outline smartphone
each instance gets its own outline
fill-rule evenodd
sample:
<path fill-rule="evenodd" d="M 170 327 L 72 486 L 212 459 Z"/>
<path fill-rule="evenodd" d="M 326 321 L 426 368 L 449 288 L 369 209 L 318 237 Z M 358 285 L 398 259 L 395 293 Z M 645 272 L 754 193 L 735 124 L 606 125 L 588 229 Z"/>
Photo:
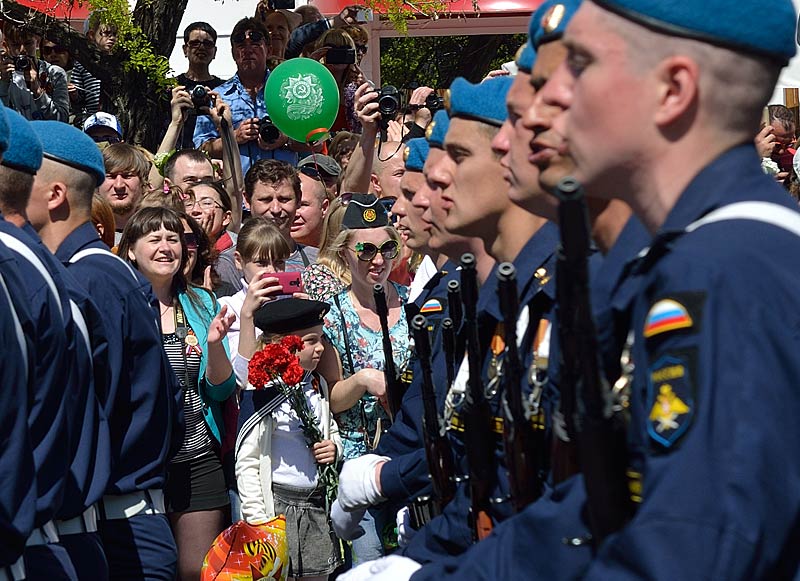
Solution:
<path fill-rule="evenodd" d="M 770 125 L 770 120 L 769 107 L 765 106 L 762 111 L 761 126 L 762 128 L 768 125 Z"/>
<path fill-rule="evenodd" d="M 297 271 L 295 272 L 288 272 L 266 273 L 261 276 L 261 278 L 277 278 L 281 286 L 281 294 L 286 295 L 291 295 L 297 292 L 303 292 L 303 287 L 301 277 L 301 272 Z"/>
<path fill-rule="evenodd" d="M 355 64 L 356 60 L 356 55 L 355 50 L 349 47 L 330 47 L 325 55 L 325 64 Z"/>
<path fill-rule="evenodd" d="M 371 22 L 373 19 L 373 11 L 370 9 L 359 9 L 356 14 L 355 19 L 357 23 L 362 23 Z"/>

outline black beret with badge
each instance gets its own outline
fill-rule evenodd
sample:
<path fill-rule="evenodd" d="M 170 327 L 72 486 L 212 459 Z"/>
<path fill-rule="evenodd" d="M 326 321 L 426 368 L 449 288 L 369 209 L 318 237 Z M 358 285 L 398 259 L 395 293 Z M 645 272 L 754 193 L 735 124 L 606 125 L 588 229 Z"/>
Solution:
<path fill-rule="evenodd" d="M 389 220 L 387 210 L 373 194 L 366 194 L 354 193 L 348 203 L 342 222 L 342 228 L 347 229 L 363 229 L 384 227 L 389 225 Z"/>
<path fill-rule="evenodd" d="M 324 316 L 330 310 L 330 305 L 324 302 L 291 297 L 285 299 L 268 301 L 254 313 L 254 325 L 264 333 L 285 334 L 322 325 Z"/>

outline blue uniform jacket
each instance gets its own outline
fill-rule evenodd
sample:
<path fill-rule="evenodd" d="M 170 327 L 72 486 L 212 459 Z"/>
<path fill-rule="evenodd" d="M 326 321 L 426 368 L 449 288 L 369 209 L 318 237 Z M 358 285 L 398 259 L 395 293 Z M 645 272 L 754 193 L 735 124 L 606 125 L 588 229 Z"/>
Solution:
<path fill-rule="evenodd" d="M 74 395 L 82 389 L 73 383 L 79 370 L 83 373 L 88 361 L 79 361 L 76 342 L 79 338 L 73 324 L 69 299 L 60 275 L 48 268 L 46 254 L 35 239 L 0 217 L 0 232 L 9 237 L 6 241 L 7 246 L 17 244 L 23 246 L 21 251 L 12 247 L 26 291 L 31 316 L 34 322 L 34 375 L 30 385 L 28 426 L 35 463 L 37 496 L 35 526 L 41 526 L 53 518 L 63 502 L 69 466 L 73 434 L 72 428 L 77 424 L 72 403 Z M 31 253 L 47 272 L 55 286 L 51 288 L 44 275 L 26 259 L 22 257 L 21 252 Z"/>
<path fill-rule="evenodd" d="M 424 446 L 422 420 L 424 413 L 422 399 L 419 360 L 413 356 L 409 364 L 414 378 L 403 397 L 402 406 L 388 432 L 383 435 L 376 453 L 391 457 L 392 461 L 383 465 L 381 473 L 381 491 L 387 499 L 405 504 L 422 494 L 430 494 L 432 490 Z M 434 328 L 432 340 L 432 374 L 438 409 L 442 408 L 447 389 L 447 378 L 440 331 L 441 321 L 448 316 L 447 283 L 459 276 L 454 263 L 448 261 L 432 283 L 415 302 L 417 310 L 427 304 L 427 312 L 423 313 Z M 441 310 L 433 311 L 437 303 L 441 306 Z"/>
<path fill-rule="evenodd" d="M 528 241 L 514 261 L 517 271 L 517 280 L 520 305 L 531 305 L 531 326 L 536 327 L 541 317 L 549 313 L 554 297 L 554 252 L 558 238 L 558 231 L 555 225 L 547 223 Z M 434 519 L 423 528 L 402 551 L 404 555 L 422 563 L 436 561 L 451 555 L 459 555 L 468 549 L 473 541 L 469 523 L 470 500 L 468 486 L 462 483 L 458 486 L 455 497 L 445 508 L 442 515 Z M 503 462 L 503 443 L 500 434 L 487 434 L 487 437 L 494 437 L 496 469 L 493 497 L 499 501 L 492 505 L 492 518 L 499 522 L 511 516 L 512 510 L 509 501 L 509 490 L 506 468 Z M 498 322 L 502 319 L 498 303 L 496 271 L 494 271 L 481 288 L 479 299 L 481 334 L 491 337 Z M 457 469 L 466 474 L 468 469 L 461 439 L 450 430 L 451 438 L 456 456 Z M 503 417 L 501 391 L 489 402 L 494 417 Z M 520 353 L 525 366 L 531 363 L 532 354 L 529 348 Z M 527 374 L 523 374 L 523 393 L 530 393 Z M 483 367 L 485 375 L 490 357 L 487 350 Z M 534 273 L 543 268 L 545 272 L 543 277 L 540 270 L 538 278 Z"/>
<path fill-rule="evenodd" d="M 220 307 L 213 295 L 203 289 L 194 289 L 204 305 L 199 307 L 193 303 L 185 292 L 180 292 L 178 296 L 185 313 L 188 322 L 197 338 L 202 351 L 198 384 L 198 393 L 203 403 L 203 414 L 206 422 L 217 443 L 221 443 L 224 426 L 222 414 L 222 404 L 236 390 L 236 379 L 232 370 L 230 375 L 222 384 L 216 385 L 207 380 L 205 374 L 208 361 L 207 344 L 208 326 L 219 311 Z M 223 338 L 223 343 L 226 353 L 229 353 L 227 338 Z"/>
<path fill-rule="evenodd" d="M 797 291 L 800 286 L 800 237 L 781 228 L 752 220 L 731 220 L 708 225 L 683 235 L 684 227 L 718 207 L 740 201 L 768 202 L 796 210 L 796 203 L 773 181 L 762 173 L 751 143 L 724 153 L 695 177 L 670 212 L 647 257 L 639 263 L 633 274 L 641 278 L 632 309 L 635 369 L 629 437 L 632 466 L 642 474 L 642 501 L 634 518 L 624 529 L 606 540 L 586 577 L 592 579 L 645 577 L 729 579 L 790 578 L 798 573 L 796 541 L 800 532 L 800 466 L 794 459 L 800 436 L 800 397 L 796 388 L 800 370 L 800 316 L 797 309 Z"/>
<path fill-rule="evenodd" d="M 36 485 L 33 455 L 28 430 L 28 406 L 30 385 L 34 381 L 35 363 L 33 358 L 35 354 L 34 337 L 35 325 L 31 317 L 26 299 L 27 291 L 20 277 L 20 270 L 12 252 L 0 243 L 0 276 L 3 288 L 0 295 L 0 350 L 3 354 L 3 363 L 0 367 L 0 380 L 4 388 L 0 391 L 0 511 L 0 566 L 7 566 L 15 562 L 22 554 L 27 539 L 33 526 L 36 509 Z M 13 322 L 16 315 L 19 327 Z"/>
<path fill-rule="evenodd" d="M 149 302 L 152 293 L 149 283 L 119 259 L 106 255 L 90 255 L 69 266 L 102 313 L 109 340 L 108 356 L 110 375 L 104 409 L 109 421 L 111 437 L 112 470 L 106 493 L 116 495 L 163 487 L 167 462 L 177 450 L 183 436 L 182 400 L 177 381 L 162 346 L 159 318 Z M 65 264 L 79 251 L 87 248 L 108 249 L 99 239 L 93 225 L 86 223 L 73 231 L 57 249 L 56 256 Z"/>
<path fill-rule="evenodd" d="M 77 355 L 77 363 L 71 368 L 63 370 L 72 389 L 68 391 L 73 430 L 68 453 L 69 471 L 65 483 L 63 503 L 56 514 L 57 518 L 66 520 L 78 516 L 102 497 L 109 479 L 111 467 L 109 429 L 107 418 L 101 404 L 106 396 L 108 381 L 108 343 L 107 334 L 101 314 L 85 290 L 44 245 L 30 224 L 26 224 L 23 230 L 37 245 L 39 255 L 55 280 L 60 279 L 72 307 L 73 329 L 71 344 Z M 80 322 L 82 316 L 85 329 Z M 76 306 L 79 312 L 73 312 Z"/>

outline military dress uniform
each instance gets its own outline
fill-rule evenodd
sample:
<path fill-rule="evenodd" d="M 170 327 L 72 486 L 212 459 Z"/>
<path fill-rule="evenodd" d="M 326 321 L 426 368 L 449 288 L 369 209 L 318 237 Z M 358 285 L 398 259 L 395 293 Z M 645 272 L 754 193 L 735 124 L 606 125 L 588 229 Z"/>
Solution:
<path fill-rule="evenodd" d="M 97 499 L 97 528 L 105 550 L 111 579 L 173 579 L 177 566 L 177 548 L 165 513 L 162 493 L 167 463 L 179 446 L 183 432 L 181 392 L 162 347 L 158 309 L 149 283 L 131 267 L 116 256 L 100 241 L 92 224 L 87 221 L 67 235 L 56 250 L 56 257 L 82 285 L 103 314 L 103 321 L 108 333 L 108 387 L 101 403 L 110 424 L 111 472 Z M 100 184 L 105 174 L 102 157 L 92 141 L 71 126 L 37 121 L 33 126 L 41 138 L 48 159 L 93 175 Z"/>

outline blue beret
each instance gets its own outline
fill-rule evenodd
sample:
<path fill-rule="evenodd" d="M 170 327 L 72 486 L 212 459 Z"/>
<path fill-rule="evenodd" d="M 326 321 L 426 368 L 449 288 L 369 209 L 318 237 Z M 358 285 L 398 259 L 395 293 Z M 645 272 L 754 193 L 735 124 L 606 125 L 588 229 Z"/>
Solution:
<path fill-rule="evenodd" d="M 797 17 L 791 0 L 743 0 L 733 3 L 728 0 L 715 0 L 672 2 L 661 0 L 592 0 L 598 5 L 649 28 L 669 34 L 695 39 L 749 53 L 755 53 L 785 62 L 795 55 Z"/>
<path fill-rule="evenodd" d="M 10 136 L 7 151 L 3 154 L 2 165 L 16 170 L 35 175 L 42 165 L 42 145 L 40 139 L 33 130 L 30 123 L 14 110 L 5 108 Z"/>
<path fill-rule="evenodd" d="M 0 100 L 0 154 L 4 152 L 8 149 L 10 136 L 9 127 L 7 119 L 5 112 L 5 108 Z"/>
<path fill-rule="evenodd" d="M 443 149 L 445 137 L 449 126 L 449 116 L 446 110 L 442 109 L 435 113 L 432 121 L 426 129 L 426 137 L 430 147 L 441 149 Z"/>
<path fill-rule="evenodd" d="M 531 19 L 529 27 L 529 41 L 536 49 L 543 44 L 562 38 L 567 25 L 581 4 L 581 0 L 546 0 L 534 13 Z"/>
<path fill-rule="evenodd" d="M 57 121 L 33 121 L 31 126 L 41 140 L 45 158 L 67 165 L 90 174 L 94 177 L 99 187 L 105 179 L 105 167 L 102 153 L 95 143 L 88 135 L 69 124 Z"/>
<path fill-rule="evenodd" d="M 501 126 L 507 117 L 506 95 L 513 81 L 513 77 L 507 76 L 489 78 L 478 84 L 473 84 L 461 77 L 455 79 L 450 87 L 448 109 L 451 118 L 465 118 L 497 126 Z"/>
<path fill-rule="evenodd" d="M 518 52 L 516 57 L 515 62 L 519 71 L 529 74 L 531 71 L 535 62 L 536 56 L 535 50 L 534 50 L 530 41 L 524 43 Z"/>
<path fill-rule="evenodd" d="M 428 142 L 425 138 L 416 138 L 408 141 L 404 154 L 405 167 L 407 171 L 421 172 L 430 149 Z"/>

